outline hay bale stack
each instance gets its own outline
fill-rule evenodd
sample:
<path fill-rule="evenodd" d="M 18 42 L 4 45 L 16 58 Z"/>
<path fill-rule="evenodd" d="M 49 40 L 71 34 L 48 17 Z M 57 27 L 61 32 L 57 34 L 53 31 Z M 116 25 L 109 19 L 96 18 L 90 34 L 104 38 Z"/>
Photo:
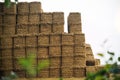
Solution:
<path fill-rule="evenodd" d="M 69 66 L 70 67 L 61 67 L 61 74 L 63 78 L 69 78 L 73 77 L 73 68 Z"/>
<path fill-rule="evenodd" d="M 95 59 L 95 63 L 96 67 L 98 65 L 100 65 L 100 59 Z"/>
<path fill-rule="evenodd" d="M 34 25 L 29 24 L 28 27 L 29 25 L 28 30 L 28 34 L 35 34 L 36 32 L 36 34 L 40 33 L 40 30 L 39 31 L 40 27 L 39 29 L 39 25 L 35 24 L 37 25 L 34 24 Z"/>
<path fill-rule="evenodd" d="M 37 77 L 40 78 L 49 78 L 49 68 L 45 69 L 44 69 L 40 71 L 38 71 Z"/>
<path fill-rule="evenodd" d="M 26 47 L 37 47 L 37 37 L 33 35 L 28 35 L 30 36 L 26 36 L 25 43 L 26 41 Z"/>
<path fill-rule="evenodd" d="M 12 53 L 13 55 L 12 50 L 11 48 L 6 49 L 8 48 L 2 48 L 4 49 L 0 49 L 1 56 L 0 57 L 4 58 L 2 57 L 8 58 L 12 58 Z"/>
<path fill-rule="evenodd" d="M 94 59 L 92 60 L 86 60 L 86 66 L 95 66 L 95 60 Z"/>
<path fill-rule="evenodd" d="M 62 45 L 62 56 L 73 56 L 74 54 L 74 49 L 73 45 Z"/>
<path fill-rule="evenodd" d="M 16 25 L 2 25 L 0 28 L 2 29 L 3 35 L 14 35 L 15 33 L 15 29 Z"/>
<path fill-rule="evenodd" d="M 40 24 L 40 14 L 29 14 L 28 19 L 29 24 L 35 24 L 33 25 Z"/>
<path fill-rule="evenodd" d="M 73 67 L 73 56 L 62 56 L 62 67 Z"/>
<path fill-rule="evenodd" d="M 3 24 L 8 25 L 16 25 L 16 15 L 12 15 L 8 14 L 9 15 L 4 15 L 3 18 L 3 22 L 4 20 Z"/>
<path fill-rule="evenodd" d="M 70 13 L 68 17 L 68 32 L 71 33 L 81 33 L 82 32 L 81 25 L 81 14 L 79 13 Z"/>
<path fill-rule="evenodd" d="M 27 25 L 28 23 L 28 14 L 21 14 L 17 15 L 17 25 Z M 15 21 L 15 23 L 16 23 L 16 22 Z"/>
<path fill-rule="evenodd" d="M 46 46 L 44 45 L 48 46 L 49 44 L 49 34 L 42 34 L 38 35 L 38 46 L 43 46 L 41 45 Z"/>
<path fill-rule="evenodd" d="M 83 45 L 82 44 L 84 43 L 85 45 L 85 35 L 82 33 L 75 33 L 74 36 L 74 43 L 77 44 Z"/>
<path fill-rule="evenodd" d="M 50 24 L 41 24 L 40 27 L 40 33 L 51 33 L 52 31 L 52 25 Z"/>
<path fill-rule="evenodd" d="M 26 53 L 25 48 L 14 48 L 13 51 L 13 58 L 25 58 L 26 57 Z"/>
<path fill-rule="evenodd" d="M 86 75 L 86 71 L 85 67 L 74 67 L 73 70 L 73 77 L 77 77 L 78 78 L 87 76 Z"/>
<path fill-rule="evenodd" d="M 23 70 L 13 70 L 18 76 L 19 74 L 19 78 L 25 78 L 26 76 L 26 72 Z"/>
<path fill-rule="evenodd" d="M 27 34 L 28 32 L 28 25 L 17 25 L 16 28 L 16 34 Z"/>
<path fill-rule="evenodd" d="M 74 46 L 74 55 L 78 55 L 85 54 L 85 50 L 86 52 L 85 47 L 84 45 L 76 44 Z"/>
<path fill-rule="evenodd" d="M 48 13 L 44 12 L 45 13 L 41 13 L 41 15 L 40 20 L 41 24 L 52 24 L 52 18 L 53 20 L 52 15 L 52 13 Z"/>
<path fill-rule="evenodd" d="M 91 73 L 95 73 L 96 71 L 96 67 L 94 66 L 86 66 L 86 74 Z"/>
<path fill-rule="evenodd" d="M 38 47 L 37 58 L 48 58 L 49 56 L 49 48 L 47 47 Z"/>

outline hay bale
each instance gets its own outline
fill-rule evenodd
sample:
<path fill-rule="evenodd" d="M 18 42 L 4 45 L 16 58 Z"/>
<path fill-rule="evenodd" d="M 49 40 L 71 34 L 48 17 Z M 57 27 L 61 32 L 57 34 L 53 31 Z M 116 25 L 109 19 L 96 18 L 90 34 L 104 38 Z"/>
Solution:
<path fill-rule="evenodd" d="M 25 47 L 25 37 L 23 36 L 16 36 L 18 37 L 14 37 L 14 48 L 19 47 Z"/>
<path fill-rule="evenodd" d="M 30 13 L 41 13 L 41 3 L 39 2 L 31 2 L 30 5 Z"/>
<path fill-rule="evenodd" d="M 28 17 L 29 21 L 29 24 L 39 24 L 40 22 L 40 15 L 38 14 L 29 14 L 29 19 Z"/>
<path fill-rule="evenodd" d="M 64 24 L 53 24 L 52 27 L 52 32 L 55 33 L 60 33 L 64 32 Z"/>
<path fill-rule="evenodd" d="M 43 24 L 52 24 L 52 13 L 41 13 L 40 23 L 41 22 Z"/>
<path fill-rule="evenodd" d="M 79 13 L 70 13 L 68 17 L 68 24 L 80 24 L 81 22 L 81 14 Z"/>
<path fill-rule="evenodd" d="M 38 76 L 37 74 L 38 78 L 49 78 L 49 69 L 47 68 L 45 69 L 44 69 L 40 71 L 38 71 Z"/>
<path fill-rule="evenodd" d="M 0 15 L 0 25 L 4 24 L 3 23 L 3 17 L 4 16 Z"/>
<path fill-rule="evenodd" d="M 62 36 L 62 44 L 73 44 L 74 42 L 74 38 L 73 34 L 69 34 L 63 33 Z"/>
<path fill-rule="evenodd" d="M 75 53 L 85 53 L 86 48 L 84 47 L 86 46 L 76 45 L 75 45 L 74 49 L 75 47 Z"/>
<path fill-rule="evenodd" d="M 16 70 L 23 70 L 23 68 L 19 62 L 18 61 L 19 59 L 23 59 L 21 58 L 13 58 L 13 69 Z"/>
<path fill-rule="evenodd" d="M 35 36 L 26 36 L 26 46 L 31 47 L 36 47 L 37 45 L 37 37 Z"/>
<path fill-rule="evenodd" d="M 12 38 L 10 37 L 2 37 L 0 40 L 1 45 L 0 43 L 1 47 L 2 48 L 12 48 L 12 43 L 13 45 Z"/>
<path fill-rule="evenodd" d="M 96 71 L 96 67 L 94 66 L 86 66 L 86 74 L 91 73 L 95 73 Z"/>
<path fill-rule="evenodd" d="M 3 28 L 3 34 L 6 35 L 14 35 L 15 33 L 15 27 L 17 26 L 13 25 L 4 25 Z"/>
<path fill-rule="evenodd" d="M 4 58 L 12 58 L 12 49 L 1 49 L 1 53 L 0 51 L 1 55 L 1 57 Z"/>
<path fill-rule="evenodd" d="M 16 7 L 16 3 L 11 3 L 11 5 L 8 9 L 5 5 L 3 8 L 3 12 L 6 14 L 16 14 L 16 9 L 17 11 Z M 22 7 L 21 6 L 21 8 L 22 8 Z"/>
<path fill-rule="evenodd" d="M 19 77 L 20 78 L 25 78 L 26 76 L 26 72 L 23 70 L 14 70 L 14 71 Z"/>
<path fill-rule="evenodd" d="M 60 56 L 61 54 L 61 46 L 49 46 L 49 55 L 52 56 Z"/>
<path fill-rule="evenodd" d="M 74 67 L 73 70 L 73 77 L 79 78 L 87 76 L 86 75 L 86 71 L 85 67 Z"/>
<path fill-rule="evenodd" d="M 68 24 L 68 33 L 81 33 L 82 31 L 82 29 L 81 24 Z"/>
<path fill-rule="evenodd" d="M 94 59 L 94 55 L 92 54 L 86 54 L 86 60 L 93 60 Z"/>
<path fill-rule="evenodd" d="M 61 34 L 50 34 L 50 44 L 61 44 Z"/>
<path fill-rule="evenodd" d="M 38 35 L 38 46 L 43 45 L 48 45 L 49 43 L 49 35 L 45 34 L 47 35 L 42 34 L 44 35 L 40 34 L 42 35 Z"/>
<path fill-rule="evenodd" d="M 85 42 L 85 35 L 82 33 L 78 33 L 74 35 L 75 43 L 76 44 L 82 44 L 80 43 Z"/>
<path fill-rule="evenodd" d="M 60 68 L 62 69 L 61 73 L 62 71 L 62 77 L 65 78 L 72 78 L 73 76 L 73 68 L 71 67 L 64 67 Z"/>
<path fill-rule="evenodd" d="M 29 3 L 25 2 L 19 2 L 17 5 L 18 14 L 25 14 L 29 13 Z"/>
<path fill-rule="evenodd" d="M 52 25 L 50 24 L 41 24 L 40 27 L 40 32 L 43 33 L 51 33 L 52 31 L 51 32 L 52 28 Z"/>
<path fill-rule="evenodd" d="M 74 46 L 72 45 L 63 45 L 62 48 L 62 56 L 73 56 L 74 50 Z"/>
<path fill-rule="evenodd" d="M 17 15 L 17 24 L 19 25 L 22 24 L 20 25 L 24 24 L 28 24 L 28 15 Z"/>
<path fill-rule="evenodd" d="M 25 58 L 26 56 L 25 52 L 25 48 L 14 48 L 13 51 L 13 57 L 16 58 Z"/>
<path fill-rule="evenodd" d="M 97 72 L 98 71 L 99 71 L 105 68 L 105 66 L 101 66 L 97 65 L 99 66 L 95 66 Z"/>
<path fill-rule="evenodd" d="M 73 56 L 62 56 L 62 67 L 70 67 L 71 66 L 72 68 L 73 64 Z"/>
<path fill-rule="evenodd" d="M 4 34 L 3 33 L 3 28 L 0 24 L 0 35 Z"/>
<path fill-rule="evenodd" d="M 61 64 L 61 57 L 50 57 L 50 68 L 53 67 L 60 68 Z"/>
<path fill-rule="evenodd" d="M 1 61 L 2 65 L 2 69 L 5 70 L 12 70 L 13 68 L 13 63 L 12 58 L 4 58 L 6 57 L 2 58 L 1 59 L 2 63 Z"/>
<path fill-rule="evenodd" d="M 78 55 L 74 56 L 74 66 L 78 66 L 82 67 L 86 66 L 86 59 L 85 54 L 80 54 L 82 55 Z"/>
<path fill-rule="evenodd" d="M 95 66 L 95 60 L 93 59 L 91 60 L 86 60 L 86 66 Z"/>
<path fill-rule="evenodd" d="M 100 59 L 95 59 L 95 65 L 100 65 Z"/>
<path fill-rule="evenodd" d="M 28 25 L 28 33 L 39 33 L 39 25 Z"/>
<path fill-rule="evenodd" d="M 49 57 L 48 53 L 49 55 L 48 47 L 38 47 L 38 51 L 37 56 L 39 58 L 48 58 Z"/>
<path fill-rule="evenodd" d="M 36 53 L 37 55 L 37 48 L 33 47 L 27 47 L 26 50 L 26 56 L 27 58 L 30 54 L 34 54 L 37 58 Z"/>
<path fill-rule="evenodd" d="M 28 25 L 17 25 L 17 26 L 16 30 L 17 28 L 16 33 L 19 34 L 27 34 L 28 32 Z"/>
<path fill-rule="evenodd" d="M 4 24 L 9 25 L 16 25 L 16 15 L 4 15 L 3 18 Z"/>
<path fill-rule="evenodd" d="M 64 24 L 64 13 L 62 12 L 53 12 L 53 24 Z"/>
<path fill-rule="evenodd" d="M 50 77 L 51 78 L 59 78 L 60 76 L 60 68 L 50 68 L 50 75 L 49 73 Z"/>

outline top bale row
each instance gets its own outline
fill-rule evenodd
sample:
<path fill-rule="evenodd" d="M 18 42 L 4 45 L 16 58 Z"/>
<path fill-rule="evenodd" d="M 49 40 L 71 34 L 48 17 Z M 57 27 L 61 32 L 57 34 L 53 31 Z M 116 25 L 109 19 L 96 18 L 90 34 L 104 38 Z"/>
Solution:
<path fill-rule="evenodd" d="M 39 2 L 33 2 L 29 3 L 25 2 L 19 2 L 18 4 L 14 3 L 13 2 L 9 8 L 6 8 L 4 5 L 4 3 L 0 3 L 0 14 L 25 14 L 32 13 L 30 14 L 35 13 L 40 13 L 44 10 L 41 9 L 41 3 Z"/>

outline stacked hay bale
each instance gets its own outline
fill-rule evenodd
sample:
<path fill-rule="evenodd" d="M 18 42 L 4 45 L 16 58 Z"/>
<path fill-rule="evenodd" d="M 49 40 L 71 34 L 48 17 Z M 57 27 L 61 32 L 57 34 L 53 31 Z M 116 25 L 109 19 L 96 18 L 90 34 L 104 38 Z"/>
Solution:
<path fill-rule="evenodd" d="M 81 14 L 79 13 L 70 13 L 68 17 L 68 33 L 64 33 L 64 13 L 62 12 L 54 12 L 52 13 L 42 12 L 41 6 L 41 2 L 32 2 L 31 3 L 23 2 L 16 4 L 14 2 L 10 8 L 5 8 L 3 3 L 0 3 L 0 58 L 0 68 L 1 76 L 3 76 L 8 75 L 10 71 L 14 71 L 18 74 L 20 78 L 23 77 L 30 77 L 27 73 L 21 66 L 18 62 L 19 59 L 27 58 L 29 54 L 29 53 L 37 55 L 34 63 L 32 67 L 35 67 L 39 65 L 37 64 L 43 60 L 47 60 L 51 61 L 49 67 L 44 69 L 40 72 L 41 71 L 37 71 L 37 73 L 34 77 L 42 78 L 55 77 L 57 78 L 60 77 L 68 78 L 73 77 L 85 77 L 86 73 L 86 69 L 88 73 L 89 71 L 89 66 L 95 67 L 93 66 L 98 65 L 99 65 L 99 61 L 98 59 L 94 59 L 92 51 L 89 45 L 85 45 L 85 36 L 83 32 L 82 34 L 81 23 Z"/>

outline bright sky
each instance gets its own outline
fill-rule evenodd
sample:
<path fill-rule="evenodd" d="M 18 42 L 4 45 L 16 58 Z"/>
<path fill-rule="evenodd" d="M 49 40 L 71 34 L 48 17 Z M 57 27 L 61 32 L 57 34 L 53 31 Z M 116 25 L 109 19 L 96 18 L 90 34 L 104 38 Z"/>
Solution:
<path fill-rule="evenodd" d="M 120 55 L 120 0 L 18 0 L 21 1 L 27 2 L 36 1 L 40 1 L 42 3 L 42 7 L 44 11 L 44 12 L 48 12 L 61 11 L 65 13 L 65 20 L 66 22 L 67 17 L 70 11 L 71 12 L 80 12 L 82 15 L 82 25 L 83 33 L 85 33 L 86 41 L 86 43 L 92 44 L 91 45 L 95 56 L 98 52 L 104 52 L 104 50 L 108 49 L 113 51 L 117 54 L 116 56 Z M 65 22 L 65 26 L 65 31 L 67 31 L 67 23 Z M 104 41 L 106 41 L 107 39 L 107 43 L 104 45 L 104 49 L 103 47 L 102 49 Z M 102 44 L 102 48 L 101 46 Z M 97 57 L 96 55 L 95 57 Z M 102 63 L 103 65 L 103 62 Z"/>

